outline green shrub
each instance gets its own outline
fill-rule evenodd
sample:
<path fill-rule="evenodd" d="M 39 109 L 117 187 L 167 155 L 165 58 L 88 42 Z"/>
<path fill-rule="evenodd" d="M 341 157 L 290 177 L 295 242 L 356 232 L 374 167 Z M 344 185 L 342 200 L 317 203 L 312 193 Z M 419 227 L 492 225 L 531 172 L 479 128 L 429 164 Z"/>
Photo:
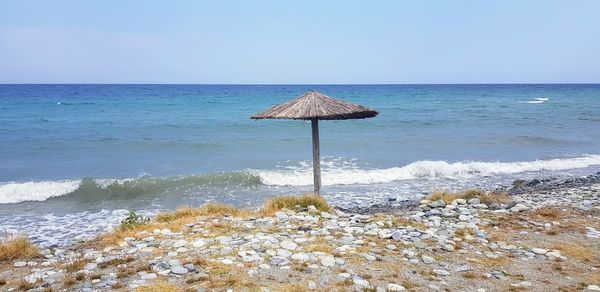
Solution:
<path fill-rule="evenodd" d="M 131 229 L 143 224 L 147 223 L 150 219 L 142 216 L 139 216 L 134 210 L 130 210 L 128 216 L 124 219 L 122 220 L 120 224 L 120 228 L 124 230 Z"/>

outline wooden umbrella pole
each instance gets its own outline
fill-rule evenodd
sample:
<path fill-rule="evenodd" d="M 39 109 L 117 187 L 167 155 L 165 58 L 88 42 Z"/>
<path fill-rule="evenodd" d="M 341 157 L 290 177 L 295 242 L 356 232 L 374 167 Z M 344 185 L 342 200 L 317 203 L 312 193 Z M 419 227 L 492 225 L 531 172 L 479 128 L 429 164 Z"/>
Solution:
<path fill-rule="evenodd" d="M 320 161 L 320 155 L 319 136 L 318 123 L 318 119 L 314 118 L 312 120 L 311 118 L 312 134 L 313 158 L 313 163 L 314 185 L 314 190 L 315 194 L 320 195 L 321 184 Z"/>

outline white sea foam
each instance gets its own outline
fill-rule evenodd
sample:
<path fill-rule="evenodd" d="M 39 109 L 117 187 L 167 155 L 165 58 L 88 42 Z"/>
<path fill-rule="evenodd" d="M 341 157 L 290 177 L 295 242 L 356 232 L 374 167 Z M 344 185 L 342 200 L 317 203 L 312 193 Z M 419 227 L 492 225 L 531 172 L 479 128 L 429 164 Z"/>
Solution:
<path fill-rule="evenodd" d="M 63 181 L 51 181 L 29 182 L 20 183 L 16 182 L 12 182 L 0 184 L 0 204 L 15 203 L 25 201 L 43 201 L 49 198 L 64 195 L 75 191 L 79 186 L 81 182 L 80 180 L 65 180 Z"/>
<path fill-rule="evenodd" d="M 325 163 L 322 172 L 322 179 L 323 185 L 339 185 L 385 183 L 396 181 L 414 179 L 425 179 L 448 178 L 452 179 L 469 178 L 477 176 L 508 174 L 537 171 L 556 171 L 588 167 L 600 164 L 600 155 L 589 155 L 581 157 L 515 162 L 459 162 L 451 163 L 444 161 L 417 161 L 405 166 L 382 169 L 362 169 L 353 165 L 344 167 L 336 167 Z M 256 171 L 263 184 L 277 186 L 294 186 L 309 185 L 313 183 L 312 169 L 303 163 L 301 167 L 289 169 Z"/>
<path fill-rule="evenodd" d="M 539 171 L 557 171 L 581 168 L 600 165 L 600 155 L 587 155 L 582 157 L 518 162 L 458 162 L 452 163 L 444 161 L 417 161 L 404 166 L 380 169 L 360 167 L 356 159 L 326 159 L 322 164 L 323 185 L 345 185 L 387 183 L 396 181 L 420 179 L 430 180 L 439 178 L 460 179 L 465 179 L 490 175 L 497 175 Z M 60 181 L 16 182 L 0 183 L 0 204 L 15 203 L 26 201 L 43 201 L 49 198 L 66 195 L 74 192 L 87 181 L 77 180 L 64 180 Z M 250 170 L 249 175 L 258 176 L 262 184 L 273 186 L 302 186 L 311 185 L 313 181 L 312 170 L 312 164 L 308 161 L 303 161 L 292 167 L 288 167 L 271 170 Z M 141 177 L 136 178 L 114 179 L 97 179 L 93 181 L 99 189 L 105 189 L 114 184 L 123 185 L 127 182 L 135 181 Z M 198 180 L 198 183 L 211 183 L 211 180 Z M 234 181 L 225 181 L 225 183 L 237 183 Z M 174 182 L 167 181 L 168 185 Z"/>
<path fill-rule="evenodd" d="M 534 104 L 540 104 L 545 102 L 549 100 L 549 98 L 534 98 L 534 100 L 526 101 L 523 103 Z"/>
<path fill-rule="evenodd" d="M 119 224 L 122 219 L 127 216 L 128 211 L 124 209 L 110 210 L 103 209 L 96 212 L 87 211 L 56 215 L 52 213 L 42 216 L 38 216 L 15 214 L 14 216 L 0 217 L 0 229 L 8 233 L 26 233 L 30 235 L 30 239 L 41 246 L 46 247 L 54 245 L 68 245 L 79 241 L 91 239 L 101 233 L 109 231 Z M 148 210 L 144 211 L 138 211 L 135 213 L 146 217 L 155 215 L 159 210 Z"/>

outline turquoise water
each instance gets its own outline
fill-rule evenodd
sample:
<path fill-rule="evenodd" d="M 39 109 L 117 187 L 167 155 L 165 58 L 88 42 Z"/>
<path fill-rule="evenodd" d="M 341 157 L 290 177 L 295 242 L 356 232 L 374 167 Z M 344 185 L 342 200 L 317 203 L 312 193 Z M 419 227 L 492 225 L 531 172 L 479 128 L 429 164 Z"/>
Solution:
<path fill-rule="evenodd" d="M 98 220 L 122 216 L 124 209 L 138 209 L 149 213 L 186 204 L 197 205 L 209 201 L 220 201 L 243 206 L 257 206 L 267 196 L 308 191 L 312 189 L 310 124 L 302 121 L 249 120 L 250 115 L 314 89 L 331 96 L 362 104 L 381 111 L 374 119 L 320 122 L 324 193 L 329 199 L 340 205 L 367 204 L 391 198 L 408 198 L 437 189 L 492 188 L 522 177 L 581 175 L 600 170 L 600 85 L 190 85 L 0 85 L 0 223 L 0 228 L 41 233 L 39 225 L 49 229 L 77 220 L 97 223 L 100 230 L 108 227 Z M 76 235 L 87 233 L 71 225 Z M 46 242 L 60 242 L 61 237 L 52 239 Z"/>

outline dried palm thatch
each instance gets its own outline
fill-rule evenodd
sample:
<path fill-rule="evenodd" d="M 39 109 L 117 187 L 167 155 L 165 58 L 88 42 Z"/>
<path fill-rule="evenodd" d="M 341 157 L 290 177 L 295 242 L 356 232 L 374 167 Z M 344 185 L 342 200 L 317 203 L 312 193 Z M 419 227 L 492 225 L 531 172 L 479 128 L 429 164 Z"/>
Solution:
<path fill-rule="evenodd" d="M 323 120 L 333 120 L 360 119 L 374 117 L 378 114 L 378 112 L 360 105 L 332 98 L 317 91 L 309 91 L 303 95 L 283 104 L 277 105 L 263 112 L 257 114 L 251 117 L 253 119 L 295 119 L 310 120 L 314 119 Z"/>
<path fill-rule="evenodd" d="M 315 194 L 320 195 L 321 182 L 320 169 L 320 152 L 318 122 L 320 120 L 332 120 L 361 119 L 375 117 L 379 112 L 363 106 L 335 99 L 315 91 L 309 91 L 303 95 L 285 103 L 273 107 L 250 118 L 255 119 L 286 119 L 311 120 L 312 134 L 313 158 L 314 190 Z"/>

